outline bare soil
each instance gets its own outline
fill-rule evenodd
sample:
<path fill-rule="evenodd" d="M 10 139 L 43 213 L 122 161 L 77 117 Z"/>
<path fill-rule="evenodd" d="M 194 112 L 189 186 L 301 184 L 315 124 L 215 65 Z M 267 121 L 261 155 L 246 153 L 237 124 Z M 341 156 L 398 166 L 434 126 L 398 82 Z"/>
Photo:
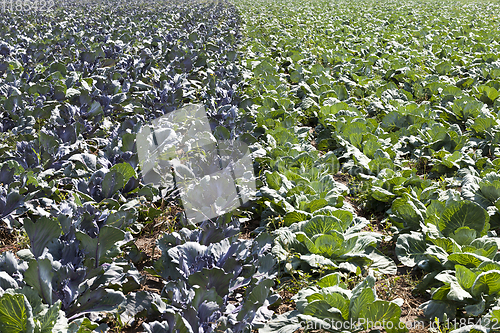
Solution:
<path fill-rule="evenodd" d="M 396 275 L 386 276 L 377 280 L 376 289 L 379 299 L 390 301 L 400 297 L 403 301 L 401 317 L 401 321 L 407 325 L 410 333 L 425 333 L 429 332 L 429 326 L 424 317 L 422 311 L 418 307 L 423 303 L 429 300 L 429 295 L 423 295 L 414 289 L 422 277 L 422 273 L 411 269 L 400 264 L 395 252 L 395 241 L 390 237 L 386 237 L 379 245 L 378 249 L 386 256 L 392 259 L 398 265 L 398 269 Z M 374 213 L 366 210 L 358 205 L 355 198 L 348 196 L 345 199 L 354 209 L 357 215 L 370 220 L 370 225 L 364 230 L 373 231 L 388 236 L 392 236 L 389 232 L 385 222 L 386 218 L 386 214 L 382 212 Z M 335 180 L 343 184 L 348 186 L 351 180 L 351 176 L 340 173 L 334 176 Z M 422 323 L 425 323 L 422 328 Z"/>
<path fill-rule="evenodd" d="M 0 254 L 7 251 L 12 251 L 15 255 L 19 250 L 25 249 L 29 247 L 29 241 L 26 236 L 23 236 L 19 231 L 15 230 L 10 231 L 4 226 L 0 226 Z"/>
<path fill-rule="evenodd" d="M 255 219 L 254 220 L 250 220 L 243 223 L 242 222 L 241 228 L 241 232 L 238 238 L 241 239 L 251 239 L 255 238 L 252 234 L 252 232 L 260 226 L 260 221 Z"/>
<path fill-rule="evenodd" d="M 401 298 L 404 302 L 401 308 L 401 321 L 410 327 L 410 332 L 418 333 L 427 331 L 426 329 L 418 328 L 411 329 L 412 325 L 414 327 L 417 325 L 411 323 L 424 322 L 422 310 L 418 309 L 419 305 L 429 300 L 428 296 L 418 294 L 414 289 L 419 280 L 418 276 L 409 272 L 402 267 L 398 270 L 398 274 L 393 276 L 385 276 L 384 279 L 379 279 L 376 283 L 376 289 L 378 297 L 384 300 L 391 301 L 397 298 Z"/>
<path fill-rule="evenodd" d="M 281 295 L 282 300 L 281 304 L 275 309 L 274 310 L 275 313 L 279 315 L 283 314 L 287 312 L 295 310 L 296 308 L 295 302 L 291 299 L 294 295 L 293 293 L 287 290 L 281 290 L 279 293 L 280 297 Z"/>
<path fill-rule="evenodd" d="M 183 210 L 177 206 L 169 206 L 167 207 L 161 207 L 164 213 L 152 222 L 146 225 L 141 232 L 136 238 L 134 242 L 140 252 L 144 253 L 147 256 L 145 260 L 136 265 L 139 271 L 144 278 L 141 289 L 157 293 L 161 293 L 163 286 L 162 279 L 154 276 L 147 272 L 144 267 L 152 266 L 154 261 L 160 258 L 163 252 L 157 247 L 157 242 L 162 236 L 167 229 L 174 229 L 178 228 L 176 221 L 176 215 Z"/>
<path fill-rule="evenodd" d="M 340 173 L 336 173 L 338 174 L 333 175 L 334 180 L 347 186 L 351 180 L 352 176 L 348 175 L 350 174 Z"/>

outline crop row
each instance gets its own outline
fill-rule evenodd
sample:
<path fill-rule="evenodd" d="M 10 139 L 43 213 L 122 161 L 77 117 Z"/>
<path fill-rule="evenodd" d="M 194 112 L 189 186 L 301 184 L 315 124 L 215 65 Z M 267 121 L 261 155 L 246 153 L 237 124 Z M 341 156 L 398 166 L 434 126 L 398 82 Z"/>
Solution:
<path fill-rule="evenodd" d="M 308 327 L 335 332 L 342 331 L 343 323 L 364 322 L 357 329 L 370 329 L 369 323 L 383 323 L 387 332 L 406 331 L 400 320 L 402 299 L 379 300 L 374 289 L 376 275 L 396 273 L 396 263 L 378 251 L 385 235 L 371 232 L 367 220 L 355 214 L 360 210 L 385 216 L 381 223 L 395 244 L 395 259 L 398 264 L 425 273 L 417 288 L 430 299 L 420 306 L 425 316 L 443 322 L 463 318 L 480 325 L 455 327 L 460 332 L 493 330 L 499 318 L 498 295 L 498 219 L 499 215 L 498 128 L 500 73 L 497 6 L 484 3 L 434 2 L 397 4 L 392 1 L 325 2 L 238 1 L 244 22 L 243 64 L 253 75 L 247 81 L 243 108 L 255 125 L 254 132 L 264 153 L 257 160 L 266 169 L 264 186 L 260 190 L 262 223 L 275 230 L 275 253 L 286 275 L 313 274 L 311 284 L 293 297 L 297 309 L 274 318 L 263 331 L 270 332 Z M 336 180 L 338 170 L 351 178 L 348 188 Z M 352 290 L 347 288 L 361 276 L 368 276 Z"/>
<path fill-rule="evenodd" d="M 338 332 L 372 329 L 373 323 L 382 323 L 387 332 L 407 332 L 401 317 L 404 299 L 385 299 L 376 294 L 377 279 L 398 273 L 398 266 L 426 274 L 416 288 L 429 299 L 421 307 L 426 318 L 440 322 L 456 318 L 479 324 L 457 328 L 454 332 L 493 331 L 500 318 L 499 287 L 500 168 L 499 155 L 500 59 L 498 5 L 481 2 L 376 2 L 361 0 L 357 2 L 236 0 L 237 8 L 225 1 L 73 4 L 45 13 L 2 13 L 0 29 L 0 213 L 2 233 L 25 232 L 30 248 L 0 254 L 0 332 L 80 332 L 139 327 L 148 332 L 199 331 L 247 331 L 260 327 L 262 332 L 294 331 L 302 327 Z M 156 243 L 161 255 L 147 255 L 137 244 L 137 239 L 162 219 L 172 219 L 164 204 L 179 206 L 179 183 L 170 178 L 160 186 L 145 183 L 138 151 L 138 133 L 146 125 L 193 103 L 205 106 L 211 129 L 201 132 L 190 127 L 182 154 L 213 168 L 210 154 L 201 153 L 192 139 L 242 141 L 249 146 L 258 185 L 257 198 L 243 208 L 194 225 L 182 211 L 175 216 L 176 223 L 160 233 Z M 293 281 L 296 276 L 310 276 L 306 286 L 294 294 L 295 310 L 279 315 L 273 312 L 284 300 L 275 293 L 281 281 Z M 243 221 L 260 221 L 250 240 L 239 237 Z M 365 212 L 383 215 L 385 233 L 375 232 Z M 201 166 L 190 163 L 183 165 L 186 174 L 194 175 Z M 391 239 L 395 256 L 381 249 Z M 205 195 L 222 195 L 225 188 L 215 188 Z M 161 291 L 148 287 L 153 278 L 160 283 Z M 198 207 L 203 214 L 213 208 Z"/>
<path fill-rule="evenodd" d="M 145 226 L 166 218 L 169 212 L 162 210 L 165 203 L 178 203 L 178 190 L 174 187 L 144 184 L 137 149 L 137 134 L 143 126 L 188 104 L 196 103 L 204 106 L 213 131 L 219 139 L 231 140 L 238 136 L 237 91 L 241 75 L 236 65 L 236 43 L 240 39 L 239 18 L 234 7 L 225 2 L 94 3 L 69 5 L 50 12 L 7 12 L 1 16 L 0 35 L 0 136 L 0 214 L 3 232 L 24 231 L 29 239 L 29 248 L 14 253 L 7 251 L 0 255 L 0 332 L 81 332 L 119 330 L 129 325 L 140 327 L 149 332 L 187 331 L 211 331 L 216 327 L 240 331 L 264 322 L 272 314 L 265 305 L 276 302 L 270 296 L 275 261 L 270 253 L 272 239 L 264 235 L 254 240 L 238 240 L 240 221 L 231 213 L 193 226 L 181 212 L 172 231 L 161 233 L 157 244 L 162 256 L 148 257 L 134 242 Z M 153 277 L 162 284 L 161 290 L 146 288 Z"/>

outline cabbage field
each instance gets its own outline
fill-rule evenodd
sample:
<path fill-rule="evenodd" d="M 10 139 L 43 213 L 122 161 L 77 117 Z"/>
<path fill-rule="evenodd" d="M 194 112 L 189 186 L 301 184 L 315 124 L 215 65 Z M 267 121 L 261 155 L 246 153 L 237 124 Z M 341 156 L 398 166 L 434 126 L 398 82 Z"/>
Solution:
<path fill-rule="evenodd" d="M 27 8 L 13 0 L 0 4 L 0 333 L 35 332 L 229 332 L 289 333 L 294 332 L 500 332 L 500 3 L 496 1 L 292 0 L 36 1 Z"/>

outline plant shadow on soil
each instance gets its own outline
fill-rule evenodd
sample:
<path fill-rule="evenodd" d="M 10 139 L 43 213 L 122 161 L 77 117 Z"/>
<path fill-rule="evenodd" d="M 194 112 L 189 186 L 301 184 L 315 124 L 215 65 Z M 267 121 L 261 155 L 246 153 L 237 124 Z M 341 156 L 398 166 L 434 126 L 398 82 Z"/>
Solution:
<path fill-rule="evenodd" d="M 147 272 L 144 268 L 153 265 L 154 261 L 159 259 L 162 254 L 161 250 L 157 247 L 157 242 L 166 231 L 176 230 L 180 228 L 176 217 L 183 209 L 174 205 L 170 205 L 163 210 L 163 214 L 155 218 L 154 221 L 148 222 L 136 237 L 134 242 L 141 254 L 143 258 L 140 262 L 136 264 L 136 267 L 145 278 L 144 283 L 141 290 L 145 290 L 157 293 L 161 293 L 163 286 L 161 279 L 154 276 Z"/>
<path fill-rule="evenodd" d="M 3 225 L 4 226 L 0 225 L 0 254 L 9 251 L 15 254 L 21 250 L 26 249 L 30 247 L 30 242 L 27 235 L 23 232 L 18 231 L 17 229 L 11 230 L 7 229 L 7 226 Z"/>

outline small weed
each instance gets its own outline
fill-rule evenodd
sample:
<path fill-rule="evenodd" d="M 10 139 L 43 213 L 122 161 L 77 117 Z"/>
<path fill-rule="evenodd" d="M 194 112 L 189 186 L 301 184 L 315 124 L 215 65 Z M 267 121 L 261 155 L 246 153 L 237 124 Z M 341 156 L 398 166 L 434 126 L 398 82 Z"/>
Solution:
<path fill-rule="evenodd" d="M 310 285 L 311 278 L 311 274 L 306 272 L 296 271 L 295 273 L 288 276 L 282 280 L 278 279 L 278 291 L 285 291 L 294 295 L 298 293 L 300 290 L 305 288 Z"/>
<path fill-rule="evenodd" d="M 22 249 L 26 249 L 30 247 L 31 245 L 29 238 L 26 232 L 24 231 L 20 231 L 19 234 L 17 242 L 18 243 L 20 248 Z"/>
<path fill-rule="evenodd" d="M 109 332 L 116 333 L 123 332 L 127 325 L 123 324 L 119 314 L 117 313 L 107 313 L 105 318 L 103 319 L 110 328 Z"/>
<path fill-rule="evenodd" d="M 280 215 L 276 216 L 271 216 L 268 218 L 268 222 L 267 224 L 268 228 L 270 231 L 279 229 L 280 228 L 285 226 L 284 222 L 284 218 Z"/>
<path fill-rule="evenodd" d="M 363 277 L 360 270 L 356 273 L 357 274 L 351 273 L 346 280 L 346 282 L 348 289 L 352 290 L 353 289 L 363 280 Z"/>
<path fill-rule="evenodd" d="M 398 284 L 399 276 L 397 276 L 393 278 L 389 278 L 389 277 L 384 275 L 380 280 L 381 281 L 379 285 L 378 286 L 378 291 L 384 294 L 384 299 L 390 300 L 396 298 L 397 298 L 397 294 L 395 293 L 395 289 L 397 289 Z"/>

